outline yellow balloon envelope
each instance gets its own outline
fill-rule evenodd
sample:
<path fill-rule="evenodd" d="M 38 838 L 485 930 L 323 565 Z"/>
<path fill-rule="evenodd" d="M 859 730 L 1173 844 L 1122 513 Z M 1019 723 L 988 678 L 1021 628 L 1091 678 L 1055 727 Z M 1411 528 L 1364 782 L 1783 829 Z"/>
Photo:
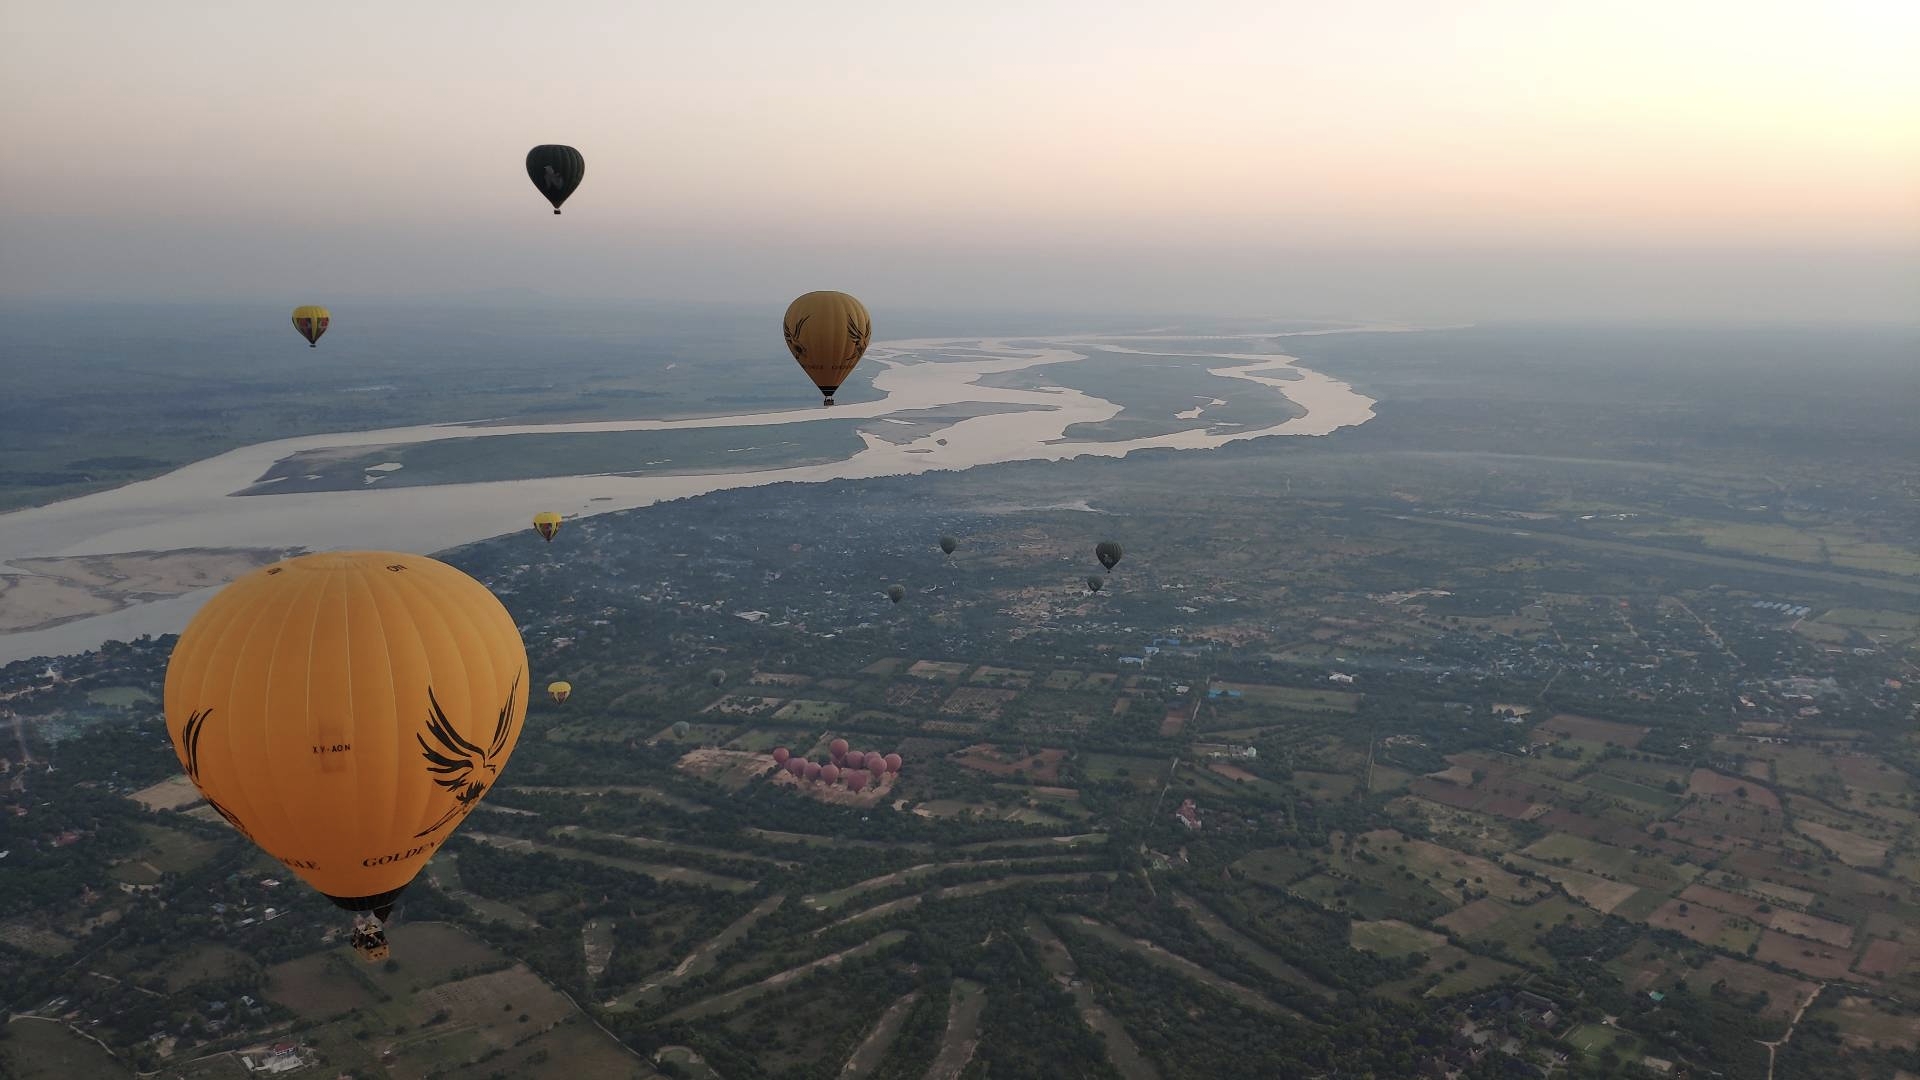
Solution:
<path fill-rule="evenodd" d="M 532 520 L 535 531 L 550 543 L 561 527 L 563 519 L 560 514 L 552 512 L 543 512 L 535 514 Z"/>
<path fill-rule="evenodd" d="M 330 326 L 330 312 L 324 306 L 304 305 L 295 308 L 292 313 L 292 321 L 295 328 L 309 343 L 310 347 L 317 347 L 317 342 Z"/>
<path fill-rule="evenodd" d="M 385 915 L 396 897 L 499 778 L 520 734 L 528 696 L 525 647 L 510 614 L 484 586 L 453 567 L 423 556 L 385 551 L 304 555 L 254 571 L 221 590 L 193 619 L 173 649 L 164 686 L 167 729 L 187 774 L 214 809 L 252 841 L 342 908 Z"/>
<path fill-rule="evenodd" d="M 548 686 L 547 690 L 554 703 L 559 704 L 565 703 L 570 696 L 572 687 L 568 681 L 555 681 Z"/>
<path fill-rule="evenodd" d="M 843 292 L 817 291 L 802 295 L 791 303 L 783 319 L 783 331 L 789 351 L 821 391 L 827 405 L 832 405 L 835 393 L 863 356 L 871 339 L 871 316 L 859 300 Z"/>

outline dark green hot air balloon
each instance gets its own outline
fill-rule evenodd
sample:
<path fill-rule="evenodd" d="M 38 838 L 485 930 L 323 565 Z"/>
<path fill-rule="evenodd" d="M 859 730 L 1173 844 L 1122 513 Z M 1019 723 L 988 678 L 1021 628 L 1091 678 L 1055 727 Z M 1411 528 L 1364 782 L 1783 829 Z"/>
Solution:
<path fill-rule="evenodd" d="M 726 678 L 726 673 L 724 669 L 714 668 L 707 673 L 708 681 L 716 688 L 722 686 Z"/>
<path fill-rule="evenodd" d="M 570 146 L 547 144 L 534 147 L 527 155 L 526 168 L 530 179 L 541 193 L 553 205 L 556 216 L 561 213 L 560 206 L 576 190 L 584 176 L 584 159 L 580 152 Z"/>
<path fill-rule="evenodd" d="M 939 546 L 945 554 L 950 555 L 956 550 L 958 541 L 954 536 L 948 535 L 942 535 L 939 540 Z"/>
<path fill-rule="evenodd" d="M 896 584 L 888 587 L 887 594 L 890 600 L 897 605 L 904 599 L 906 592 L 903 586 Z"/>
<path fill-rule="evenodd" d="M 1093 592 L 1101 591 L 1103 584 L 1103 579 L 1099 576 L 1089 576 L 1087 579 L 1088 588 Z"/>
<path fill-rule="evenodd" d="M 1122 558 L 1122 549 L 1120 543 L 1110 540 L 1098 542 L 1095 549 L 1096 557 L 1106 570 L 1111 571 Z"/>
<path fill-rule="evenodd" d="M 675 723 L 672 727 L 672 733 L 677 738 L 686 738 L 691 729 L 688 722 L 683 720 Z"/>

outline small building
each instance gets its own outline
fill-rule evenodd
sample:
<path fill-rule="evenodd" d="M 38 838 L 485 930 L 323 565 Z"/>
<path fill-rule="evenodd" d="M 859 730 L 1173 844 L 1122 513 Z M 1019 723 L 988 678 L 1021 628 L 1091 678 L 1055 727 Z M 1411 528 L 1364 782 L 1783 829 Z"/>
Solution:
<path fill-rule="evenodd" d="M 1176 818 L 1190 830 L 1198 830 L 1202 827 L 1199 812 L 1192 798 L 1183 799 L 1181 806 L 1175 811 Z"/>
<path fill-rule="evenodd" d="M 241 1055 L 241 1063 L 252 1073 L 276 1074 L 290 1072 L 304 1067 L 309 1063 L 301 1056 L 299 1044 L 283 1042 L 272 1045 L 263 1052 L 255 1051 Z"/>
<path fill-rule="evenodd" d="M 1334 672 L 1328 676 L 1329 681 L 1340 684 L 1352 684 L 1355 680 L 1353 675 L 1338 672 Z"/>

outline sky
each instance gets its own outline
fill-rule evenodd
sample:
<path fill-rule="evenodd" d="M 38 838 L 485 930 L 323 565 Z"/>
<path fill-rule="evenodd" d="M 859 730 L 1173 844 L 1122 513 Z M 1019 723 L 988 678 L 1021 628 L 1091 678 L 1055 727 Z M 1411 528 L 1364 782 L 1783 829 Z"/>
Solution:
<path fill-rule="evenodd" d="M 1577 317 L 1920 321 L 1920 5 L 1909 0 L 1556 0 L 1001 2 L 494 2 L 0 0 L 0 295 L 57 300 L 435 298 L 508 290 L 596 299 L 779 302 L 812 288 L 848 289 L 872 306 L 1160 311 L 1410 321 Z M 546 141 L 576 145 L 588 161 L 584 184 L 556 219 L 523 173 L 526 149 Z"/>

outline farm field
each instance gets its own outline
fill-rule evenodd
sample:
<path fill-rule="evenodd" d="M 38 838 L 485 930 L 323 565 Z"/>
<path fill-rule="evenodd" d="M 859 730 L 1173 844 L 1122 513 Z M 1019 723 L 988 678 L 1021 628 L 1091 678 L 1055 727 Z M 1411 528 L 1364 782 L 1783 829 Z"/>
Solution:
<path fill-rule="evenodd" d="M 1908 548 L 1902 498 L 1920 479 L 1884 370 L 1908 372 L 1912 334 L 1887 330 L 1859 357 L 1851 327 L 1777 327 L 1725 340 L 1706 329 L 1478 325 L 1401 333 L 1145 312 L 1063 337 L 1021 338 L 1053 317 L 1009 312 L 954 339 L 883 340 L 848 391 L 861 416 L 764 405 L 867 445 L 859 479 L 772 470 L 750 489 L 702 476 L 640 506 L 640 492 L 690 463 L 644 456 L 552 489 L 569 525 L 548 545 L 522 527 L 438 555 L 500 596 L 523 640 L 532 695 L 509 761 L 458 719 L 466 763 L 425 762 L 427 798 L 460 825 L 389 850 L 396 868 L 420 867 L 387 921 L 392 954 L 367 964 L 346 945 L 347 916 L 293 873 L 303 854 L 255 852 L 194 786 L 157 721 L 174 643 L 162 633 L 0 669 L 0 982 L 17 987 L 2 1073 L 16 1074 L 27 1013 L 66 1017 L 151 1080 L 249 1080 L 238 1054 L 290 1040 L 314 1077 L 581 1080 L 588 1077 L 1233 1080 L 1328 1076 L 1768 1076 L 1768 1047 L 1812 1000 L 1772 1062 L 1772 1080 L 1885 1080 L 1916 1071 L 1911 1001 L 1920 999 L 1920 580 L 1701 547 L 1700 522 Z M 642 304 L 580 347 L 554 345 L 590 313 L 571 310 L 470 382 L 513 384 L 537 411 L 493 423 L 643 422 L 650 444 L 701 427 L 704 451 L 764 455 L 797 426 L 710 424 L 745 408 L 757 376 L 696 402 L 675 388 L 765 353 L 767 323 L 733 338 L 635 332 L 656 316 Z M 1019 464 L 962 470 L 985 428 L 971 403 L 880 413 L 935 386 L 1065 403 L 1104 399 L 1131 411 Z M 396 330 L 358 303 L 325 368 L 343 386 L 384 386 L 341 431 L 412 430 L 414 405 L 465 390 L 355 355 Z M 1324 438 L 1245 438 L 1281 390 L 1372 398 L 1369 418 Z M 773 767 L 776 747 L 817 763 L 836 737 L 907 762 L 857 792 Z M 1231 443 L 1206 452 L 1081 453 L 1071 440 L 1178 427 Z M 319 474 L 376 491 L 407 474 L 362 469 L 406 453 L 359 444 Z M 1110 538 L 1129 552 L 1097 594 L 1083 587 L 1092 544 Z M 435 734 L 409 706 L 399 760 L 416 777 Z M 295 399 L 276 407 L 291 432 L 346 406 Z M 435 322 L 444 349 L 473 347 L 447 325 L 488 315 L 492 301 Z M 939 318 L 894 314 L 886 335 L 937 333 Z M 65 436 L 25 415 L 16 443 Z M 558 677 L 577 686 L 563 705 L 536 691 Z"/>
<path fill-rule="evenodd" d="M 57 1021 L 16 1017 L 6 1027 L 6 1040 L 0 1043 L 0 1064 L 5 1066 L 7 1076 L 21 1080 L 71 1080 L 81 1077 L 115 1080 L 134 1077 L 134 1073 L 98 1044 Z"/>

